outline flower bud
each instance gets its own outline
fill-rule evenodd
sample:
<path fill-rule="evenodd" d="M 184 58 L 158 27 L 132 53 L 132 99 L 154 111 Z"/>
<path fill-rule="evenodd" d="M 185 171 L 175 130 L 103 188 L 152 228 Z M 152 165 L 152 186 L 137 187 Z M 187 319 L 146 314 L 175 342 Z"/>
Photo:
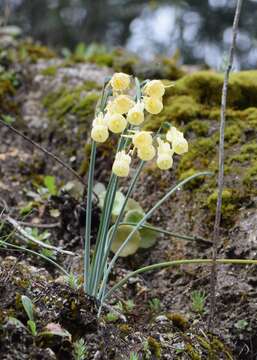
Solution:
<path fill-rule="evenodd" d="M 144 104 L 141 102 L 137 102 L 135 106 L 134 106 L 128 111 L 127 118 L 128 122 L 133 125 L 140 125 L 144 120 Z"/>
<path fill-rule="evenodd" d="M 91 131 L 91 138 L 95 141 L 101 143 L 105 142 L 107 139 L 109 135 L 108 129 L 107 126 L 103 125 L 94 125 Z"/>
<path fill-rule="evenodd" d="M 137 150 L 138 156 L 141 160 L 148 161 L 152 160 L 154 157 L 156 152 L 155 149 L 153 145 L 148 145 L 150 146 L 139 147 Z"/>
<path fill-rule="evenodd" d="M 135 103 L 129 96 L 125 95 L 118 95 L 111 104 L 110 107 L 111 112 L 113 113 L 115 112 L 119 114 L 124 114 L 128 112 L 135 104 Z"/>
<path fill-rule="evenodd" d="M 109 129 L 110 130 L 114 133 L 121 133 L 123 132 L 127 125 L 127 120 L 120 114 L 108 114 L 106 117 L 107 121 L 107 125 Z"/>
<path fill-rule="evenodd" d="M 145 147 L 151 145 L 152 145 L 152 136 L 150 132 L 144 131 L 139 131 L 133 135 L 132 141 L 135 147 L 140 148 Z"/>
<path fill-rule="evenodd" d="M 149 113 L 153 114 L 157 114 L 161 112 L 163 108 L 162 99 L 157 97 L 144 97 L 144 100 L 145 108 Z"/>
<path fill-rule="evenodd" d="M 157 80 L 152 80 L 147 83 L 144 89 L 144 93 L 149 96 L 151 97 L 155 97 L 160 98 L 164 95 L 165 91 L 165 88 L 162 82 L 163 81 Z"/>
<path fill-rule="evenodd" d="M 119 177 L 127 177 L 129 173 L 129 166 L 131 161 L 131 157 L 127 154 L 126 154 L 124 150 L 119 152 L 116 155 L 115 160 L 112 167 L 112 170 L 115 175 Z"/>
<path fill-rule="evenodd" d="M 157 166 L 162 170 L 166 170 L 171 168 L 173 164 L 173 160 L 172 156 L 167 153 L 163 153 L 159 155 L 158 154 L 157 161 Z"/>
<path fill-rule="evenodd" d="M 129 87 L 130 83 L 130 79 L 129 75 L 119 72 L 121 73 L 115 73 L 112 77 L 110 82 L 113 89 L 113 90 L 118 91 L 123 91 L 127 89 Z"/>

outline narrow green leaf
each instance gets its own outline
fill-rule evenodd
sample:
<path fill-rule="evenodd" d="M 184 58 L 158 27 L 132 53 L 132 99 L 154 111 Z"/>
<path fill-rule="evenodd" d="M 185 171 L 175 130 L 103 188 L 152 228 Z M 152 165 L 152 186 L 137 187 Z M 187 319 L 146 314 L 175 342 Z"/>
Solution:
<path fill-rule="evenodd" d="M 26 295 L 22 295 L 21 298 L 22 304 L 24 308 L 24 310 L 25 310 L 30 321 L 34 321 L 33 304 L 30 298 L 29 299 Z"/>

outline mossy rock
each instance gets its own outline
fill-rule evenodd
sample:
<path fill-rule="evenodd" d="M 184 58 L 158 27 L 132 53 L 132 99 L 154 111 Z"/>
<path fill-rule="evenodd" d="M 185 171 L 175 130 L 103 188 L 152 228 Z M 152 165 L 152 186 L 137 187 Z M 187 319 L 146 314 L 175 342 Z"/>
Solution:
<path fill-rule="evenodd" d="M 77 87 L 73 89 L 63 87 L 57 91 L 46 95 L 43 100 L 43 104 L 48 111 L 48 116 L 53 119 L 64 120 L 64 116 L 68 113 L 76 115 L 79 118 L 84 118 L 90 115 L 94 114 L 96 104 L 99 98 L 99 93 L 95 91 L 88 93 L 88 86 L 86 83 L 85 85 Z"/>
<path fill-rule="evenodd" d="M 202 71 L 194 73 L 185 76 L 176 82 L 177 85 L 167 90 L 169 96 L 188 95 L 194 98 L 199 103 L 211 106 L 219 105 L 221 100 L 221 94 L 224 76 L 222 74 L 211 71 Z M 248 107 L 255 106 L 257 102 L 257 71 L 254 70 L 250 71 L 244 71 L 231 74 L 229 85 L 228 98 L 228 105 L 240 109 L 244 109 Z"/>

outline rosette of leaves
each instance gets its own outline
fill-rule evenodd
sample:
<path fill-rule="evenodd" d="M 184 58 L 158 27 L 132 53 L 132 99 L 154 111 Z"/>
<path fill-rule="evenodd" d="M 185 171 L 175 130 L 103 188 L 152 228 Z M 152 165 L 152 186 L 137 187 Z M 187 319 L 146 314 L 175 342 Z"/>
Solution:
<path fill-rule="evenodd" d="M 124 224 L 119 225 L 117 232 L 112 242 L 111 246 L 111 250 L 115 253 L 127 238 L 131 232 L 134 228 L 145 215 L 144 211 L 138 202 L 131 198 L 129 198 L 125 209 Z M 132 238 L 127 245 L 120 254 L 121 257 L 126 257 L 135 253 L 140 248 L 147 249 L 154 245 L 157 239 L 157 232 L 151 229 L 146 228 L 142 227 L 140 230 L 136 231 Z M 112 217 L 113 223 L 121 211 L 125 199 L 125 195 L 120 191 L 117 191 L 116 193 L 112 210 Z M 97 194 L 99 198 L 99 205 L 101 209 L 103 208 L 105 196 L 106 196 L 106 189 L 102 183 L 97 183 L 94 188 L 94 190 Z M 150 225 L 148 222 L 144 225 Z"/>

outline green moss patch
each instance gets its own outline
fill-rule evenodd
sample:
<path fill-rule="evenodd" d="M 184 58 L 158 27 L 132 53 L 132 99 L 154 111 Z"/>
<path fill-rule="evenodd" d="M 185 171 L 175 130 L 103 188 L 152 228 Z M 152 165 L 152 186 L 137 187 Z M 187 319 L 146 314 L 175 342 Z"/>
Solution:
<path fill-rule="evenodd" d="M 43 100 L 43 104 L 48 111 L 48 116 L 53 119 L 64 121 L 65 114 L 72 114 L 77 115 L 78 119 L 87 117 L 94 114 L 95 107 L 97 102 L 99 98 L 99 93 L 95 91 L 88 93 L 88 84 L 77 87 L 73 89 L 66 88 L 64 87 L 57 91 L 49 94 L 45 96 Z M 89 86 L 92 86 L 91 82 Z"/>

